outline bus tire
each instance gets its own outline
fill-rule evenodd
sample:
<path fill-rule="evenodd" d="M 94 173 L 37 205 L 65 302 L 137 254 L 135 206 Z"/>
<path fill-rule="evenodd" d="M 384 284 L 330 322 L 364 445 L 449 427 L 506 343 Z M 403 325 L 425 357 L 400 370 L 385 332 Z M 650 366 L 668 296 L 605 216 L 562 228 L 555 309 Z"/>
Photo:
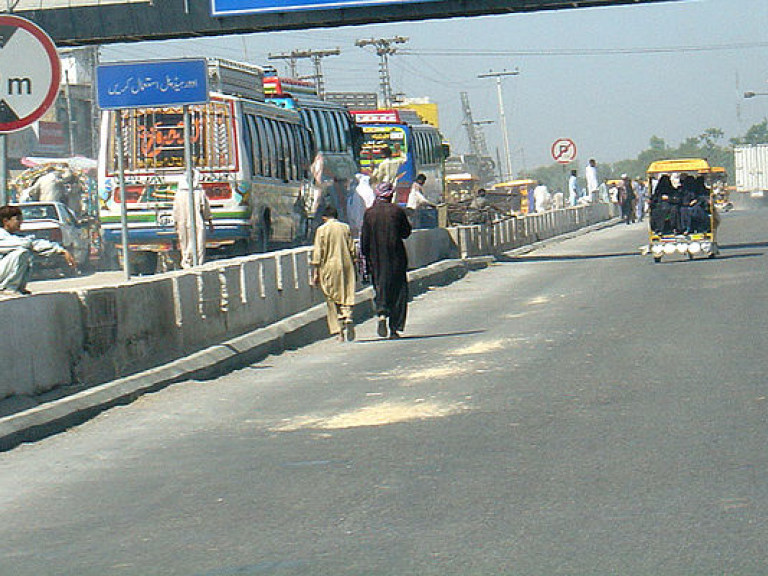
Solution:
<path fill-rule="evenodd" d="M 143 275 L 151 275 L 156 273 L 158 262 L 158 254 L 154 252 L 144 251 L 130 253 L 130 270 L 132 274 Z"/>

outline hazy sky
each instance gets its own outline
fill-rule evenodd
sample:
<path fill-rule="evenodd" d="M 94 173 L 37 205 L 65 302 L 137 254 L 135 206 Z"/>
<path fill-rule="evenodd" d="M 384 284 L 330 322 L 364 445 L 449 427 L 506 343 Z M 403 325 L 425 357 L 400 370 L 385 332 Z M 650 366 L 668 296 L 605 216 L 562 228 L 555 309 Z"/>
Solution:
<path fill-rule="evenodd" d="M 342 55 L 323 59 L 327 91 L 378 91 L 378 58 L 372 48 L 355 48 L 355 39 L 406 36 L 410 39 L 390 61 L 393 90 L 411 97 L 428 97 L 439 104 L 441 129 L 456 153 L 468 151 L 466 132 L 462 124 L 460 92 L 468 92 L 475 120 L 495 120 L 483 128 L 491 151 L 503 150 L 495 80 L 476 78 L 482 72 L 519 69 L 521 75 L 504 80 L 504 98 L 515 171 L 550 163 L 550 145 L 558 137 L 571 137 L 578 145 L 580 166 L 591 156 L 607 163 L 636 155 L 655 134 L 673 145 L 712 126 L 723 129 L 727 138 L 743 133 L 750 126 L 768 116 L 768 96 L 744 100 L 742 94 L 746 90 L 768 93 L 768 0 L 682 0 L 678 2 L 407 23 L 105 46 L 101 57 L 106 60 L 216 56 L 278 66 L 281 75 L 287 73 L 282 61 L 268 61 L 267 55 L 291 50 L 341 48 Z M 300 74 L 313 73 L 308 59 L 299 64 Z"/>

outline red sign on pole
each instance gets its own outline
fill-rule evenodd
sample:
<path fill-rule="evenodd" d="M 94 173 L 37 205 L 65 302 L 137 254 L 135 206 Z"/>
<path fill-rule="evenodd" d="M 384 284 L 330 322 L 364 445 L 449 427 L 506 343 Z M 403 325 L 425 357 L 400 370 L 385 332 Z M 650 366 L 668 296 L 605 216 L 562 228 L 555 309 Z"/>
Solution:
<path fill-rule="evenodd" d="M 577 149 L 575 143 L 570 138 L 559 138 L 552 144 L 551 151 L 551 155 L 556 162 L 563 164 L 568 164 L 577 158 Z"/>
<path fill-rule="evenodd" d="M 61 68 L 59 57 L 53 42 L 47 34 L 31 21 L 13 15 L 2 15 L 0 19 L 0 133 L 14 132 L 23 129 L 41 118 L 56 100 L 60 84 Z"/>

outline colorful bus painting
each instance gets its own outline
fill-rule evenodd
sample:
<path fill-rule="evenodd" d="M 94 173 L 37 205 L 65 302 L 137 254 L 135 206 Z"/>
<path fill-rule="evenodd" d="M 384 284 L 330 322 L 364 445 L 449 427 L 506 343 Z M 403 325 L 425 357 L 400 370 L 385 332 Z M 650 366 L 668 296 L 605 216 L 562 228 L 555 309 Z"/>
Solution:
<path fill-rule="evenodd" d="M 370 175 L 384 158 L 384 149 L 389 148 L 395 157 L 400 156 L 403 160 L 402 168 L 403 176 L 396 182 L 396 198 L 399 203 L 407 202 L 410 187 L 418 174 L 423 173 L 428 177 L 423 192 L 429 200 L 435 203 L 443 202 L 445 189 L 444 172 L 444 165 L 447 152 L 440 133 L 435 126 L 423 123 L 418 115 L 413 111 L 402 109 L 384 109 L 380 110 L 352 110 L 351 114 L 362 130 L 363 140 L 360 161 L 362 171 Z"/>

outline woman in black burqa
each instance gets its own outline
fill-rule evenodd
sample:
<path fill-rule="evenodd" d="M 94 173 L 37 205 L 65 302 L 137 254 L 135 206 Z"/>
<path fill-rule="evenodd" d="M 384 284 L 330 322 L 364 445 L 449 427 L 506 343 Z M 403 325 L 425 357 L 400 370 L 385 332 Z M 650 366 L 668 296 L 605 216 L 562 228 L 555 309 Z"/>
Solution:
<path fill-rule="evenodd" d="M 386 337 L 388 327 L 390 339 L 398 338 L 405 325 L 407 309 L 408 296 L 407 270 L 408 266 L 407 255 L 403 240 L 411 234 L 411 226 L 404 210 L 392 202 L 394 191 L 392 184 L 384 182 L 375 188 L 376 202 L 365 212 L 361 232 L 361 252 L 365 258 L 375 291 L 375 306 L 378 319 L 377 331 L 379 336 Z"/>
<path fill-rule="evenodd" d="M 669 175 L 665 174 L 661 176 L 651 197 L 650 206 L 650 225 L 652 230 L 658 234 L 670 234 L 677 233 L 680 227 L 680 218 L 679 214 L 680 200 L 680 193 L 673 185 Z"/>

